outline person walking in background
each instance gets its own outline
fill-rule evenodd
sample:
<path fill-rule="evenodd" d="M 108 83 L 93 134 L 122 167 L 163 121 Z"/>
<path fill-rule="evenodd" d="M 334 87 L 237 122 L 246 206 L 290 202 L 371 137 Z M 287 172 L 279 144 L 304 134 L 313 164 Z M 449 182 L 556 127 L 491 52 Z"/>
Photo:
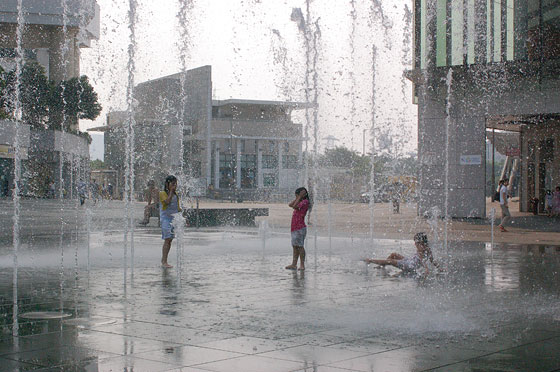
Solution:
<path fill-rule="evenodd" d="M 170 175 L 165 179 L 164 190 L 159 193 L 160 211 L 160 220 L 162 232 L 162 238 L 164 241 L 162 249 L 162 255 L 161 264 L 163 268 L 171 268 L 174 267 L 168 264 L 168 256 L 174 236 L 173 226 L 172 224 L 174 216 L 173 215 L 181 211 L 179 198 L 176 192 L 177 184 L 176 176 Z"/>
<path fill-rule="evenodd" d="M 510 179 L 506 178 L 501 181 L 500 191 L 499 192 L 499 196 L 500 205 L 502 213 L 502 218 L 500 223 L 499 228 L 502 232 L 507 232 L 504 225 L 510 220 L 511 216 L 509 211 L 508 194 L 507 187 L 509 184 L 509 180 Z"/>
<path fill-rule="evenodd" d="M 553 194 L 552 201 L 552 207 L 551 216 L 555 217 L 559 217 L 560 215 L 560 186 L 557 186 Z"/>
<path fill-rule="evenodd" d="M 155 181 L 151 179 L 148 183 L 148 189 L 146 192 L 146 196 L 148 204 L 144 209 L 144 217 L 140 224 L 141 225 L 148 225 L 150 218 L 159 208 L 159 189 L 155 185 Z"/>
<path fill-rule="evenodd" d="M 80 179 L 77 186 L 80 203 L 80 205 L 83 205 L 87 196 L 87 187 L 86 183 L 82 180 Z"/>
<path fill-rule="evenodd" d="M 551 190 L 546 190 L 545 197 L 545 210 L 547 214 L 548 218 L 552 216 L 552 212 L 553 196 Z"/>
<path fill-rule="evenodd" d="M 291 241 L 293 249 L 293 260 L 291 265 L 286 266 L 286 269 L 293 270 L 297 269 L 297 263 L 299 258 L 300 264 L 299 270 L 305 270 L 305 254 L 304 243 L 307 231 L 307 227 L 305 223 L 305 217 L 307 213 L 312 208 L 309 196 L 307 191 L 304 187 L 300 187 L 295 192 L 295 199 L 289 203 L 289 207 L 293 208 L 293 211 L 291 225 Z"/>

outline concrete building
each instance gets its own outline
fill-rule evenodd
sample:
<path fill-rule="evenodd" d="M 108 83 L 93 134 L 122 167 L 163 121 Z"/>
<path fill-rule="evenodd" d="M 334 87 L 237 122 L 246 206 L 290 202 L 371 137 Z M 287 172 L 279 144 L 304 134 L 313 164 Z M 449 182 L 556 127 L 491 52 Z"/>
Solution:
<path fill-rule="evenodd" d="M 79 76 L 79 48 L 90 46 L 90 40 L 99 38 L 99 8 L 95 0 L 67 0 L 65 10 L 60 2 L 39 0 L 24 0 L 22 46 L 24 53 L 24 62 L 32 60 L 43 66 L 49 79 L 56 82 Z M 30 128 L 25 122 L 20 125 L 20 153 L 23 161 L 22 184 L 23 193 L 32 196 L 45 196 L 51 182 L 55 182 L 57 190 L 66 190 L 66 196 L 72 196 L 78 178 L 87 178 L 86 170 L 89 166 L 89 152 L 87 140 L 83 137 L 57 131 Z M 18 0 L 3 0 L 0 4 L 0 66 L 6 71 L 16 68 L 18 15 Z M 16 123 L 9 120 L 2 120 L 0 124 L 0 196 L 7 196 L 13 185 L 13 164 Z M 60 162 L 61 158 L 63 162 L 62 178 L 64 185 L 60 188 Z"/>
<path fill-rule="evenodd" d="M 414 69 L 406 74 L 414 84 L 414 98 L 418 105 L 418 132 L 420 201 L 418 207 L 420 215 L 429 212 L 434 205 L 443 211 L 447 184 L 449 215 L 453 217 L 485 217 L 485 145 L 487 128 L 519 133 L 521 148 L 511 150 L 509 156 L 518 159 L 518 169 L 512 166 L 509 173 L 519 172 L 520 210 L 527 211 L 532 197 L 543 198 L 544 190 L 560 185 L 560 6 L 557 0 L 515 0 L 486 1 L 414 0 L 414 7 Z"/>
<path fill-rule="evenodd" d="M 169 174 L 181 175 L 181 167 L 191 187 L 212 187 L 220 197 L 242 196 L 246 200 L 293 189 L 303 181 L 302 125 L 292 122 L 291 112 L 306 107 L 302 103 L 236 99 L 212 100 L 211 65 L 187 71 L 184 75 L 175 74 L 138 84 L 134 92 L 137 103 L 134 116 L 135 190 L 143 190 L 151 178 L 159 183 Z M 127 117 L 125 112 L 112 112 L 107 117 L 107 126 L 89 130 L 105 132 L 105 161 L 108 167 L 119 172 L 122 185 L 124 181 Z M 183 100 L 180 91 L 186 92 Z M 182 82 L 186 85 L 181 89 Z"/>

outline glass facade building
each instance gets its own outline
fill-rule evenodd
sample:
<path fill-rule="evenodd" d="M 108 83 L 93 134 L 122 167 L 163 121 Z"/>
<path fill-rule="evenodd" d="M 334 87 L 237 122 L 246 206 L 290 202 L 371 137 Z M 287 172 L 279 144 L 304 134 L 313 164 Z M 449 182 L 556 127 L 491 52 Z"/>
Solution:
<path fill-rule="evenodd" d="M 415 10 L 415 68 L 425 69 L 429 64 L 436 67 L 493 63 L 522 60 L 527 61 L 541 61 L 560 58 L 560 2 L 556 0 L 416 0 L 414 4 Z"/>

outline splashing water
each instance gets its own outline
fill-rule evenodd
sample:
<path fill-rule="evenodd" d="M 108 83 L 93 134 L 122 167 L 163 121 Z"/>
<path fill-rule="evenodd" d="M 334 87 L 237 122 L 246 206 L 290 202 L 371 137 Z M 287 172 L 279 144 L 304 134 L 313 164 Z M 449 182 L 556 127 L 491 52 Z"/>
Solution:
<path fill-rule="evenodd" d="M 450 68 L 447 75 L 446 79 L 447 89 L 446 108 L 445 131 L 445 168 L 444 191 L 445 198 L 444 201 L 444 250 L 447 255 L 448 253 L 448 243 L 449 207 L 449 138 L 449 134 L 451 123 L 451 118 L 450 114 L 451 108 L 452 81 L 453 73 L 452 69 Z"/>
<path fill-rule="evenodd" d="M 128 74 L 126 94 L 127 110 L 125 148 L 126 146 L 125 177 L 125 188 L 124 192 L 125 208 L 125 226 L 123 250 L 123 261 L 124 271 L 123 284 L 126 289 L 128 263 L 127 262 L 128 240 L 130 235 L 131 266 L 132 276 L 134 271 L 134 232 L 133 213 L 134 191 L 134 161 L 135 157 L 134 140 L 135 119 L 134 115 L 137 102 L 134 97 L 134 88 L 136 68 L 135 62 L 135 58 L 137 46 L 136 37 L 137 11 L 137 4 L 135 0 L 129 0 L 128 19 L 129 36 L 128 55 L 127 70 Z"/>

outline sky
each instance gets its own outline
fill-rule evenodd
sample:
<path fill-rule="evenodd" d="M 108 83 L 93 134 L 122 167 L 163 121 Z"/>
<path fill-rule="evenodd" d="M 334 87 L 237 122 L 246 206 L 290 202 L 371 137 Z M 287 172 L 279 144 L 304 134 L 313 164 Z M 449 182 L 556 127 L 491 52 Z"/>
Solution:
<path fill-rule="evenodd" d="M 133 75 L 135 84 L 181 71 L 183 65 L 188 69 L 206 65 L 212 65 L 213 99 L 243 99 L 305 101 L 306 53 L 304 37 L 291 17 L 294 8 L 299 8 L 306 14 L 306 0 L 135 0 L 137 18 L 134 24 L 136 43 Z M 317 136 L 311 135 L 314 124 L 301 115 L 295 115 L 293 120 L 309 128 L 311 147 L 316 139 L 319 152 L 326 146 L 326 137 L 333 136 L 339 141 L 334 143 L 362 152 L 366 136 L 366 152 L 371 150 L 370 136 L 372 124 L 375 128 L 376 150 L 392 153 L 406 153 L 416 150 L 417 107 L 411 103 L 412 84 L 403 77 L 403 71 L 411 68 L 412 18 L 407 10 L 411 9 L 412 1 L 392 0 L 309 0 L 309 10 L 312 30 L 318 25 L 320 32 L 317 43 L 316 79 L 317 83 Z M 128 13 L 130 2 L 121 0 L 97 0 L 101 10 L 101 36 L 87 48 L 81 50 L 81 73 L 87 75 L 99 96 L 104 111 L 96 121 L 81 121 L 81 130 L 104 125 L 107 112 L 126 109 L 126 90 L 129 73 L 127 68 L 130 37 Z M 102 134 L 92 132 L 93 142 L 91 148 L 92 159 L 103 159 Z M 189 7 L 186 23 L 182 26 L 177 15 L 181 4 Z M 377 52 L 375 65 L 371 54 L 374 46 Z"/>

